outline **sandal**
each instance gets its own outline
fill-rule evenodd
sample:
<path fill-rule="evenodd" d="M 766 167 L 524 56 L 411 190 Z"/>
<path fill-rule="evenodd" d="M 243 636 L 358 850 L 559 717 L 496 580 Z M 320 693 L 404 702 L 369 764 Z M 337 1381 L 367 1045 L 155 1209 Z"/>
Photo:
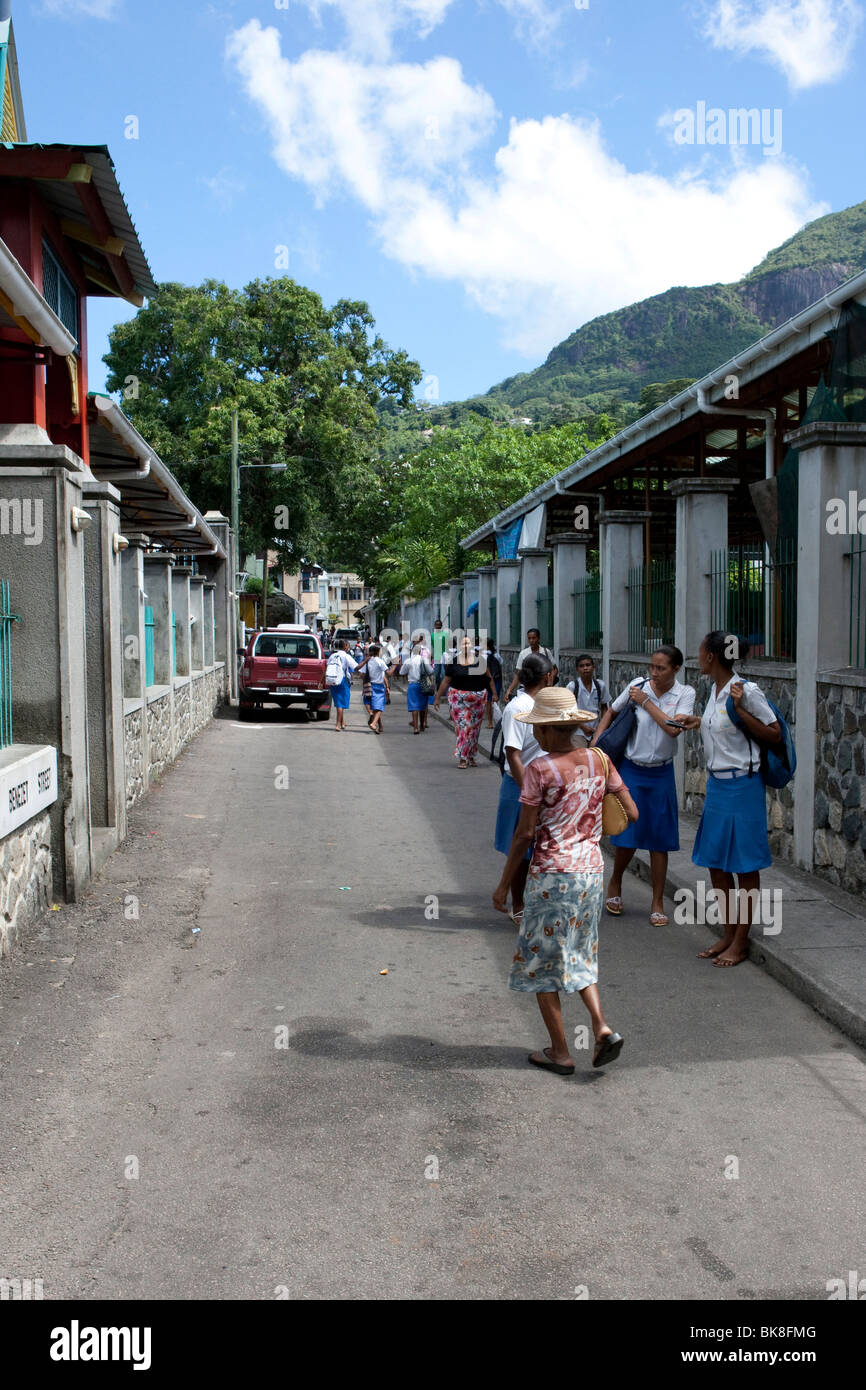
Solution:
<path fill-rule="evenodd" d="M 666 927 L 669 923 L 669 919 L 667 915 L 662 912 L 652 912 L 649 919 L 652 927 Z"/>
<path fill-rule="evenodd" d="M 575 1070 L 574 1063 L 567 1065 L 561 1064 L 550 1059 L 550 1048 L 545 1048 L 542 1053 L 547 1060 L 543 1061 L 537 1059 L 535 1055 L 531 1054 L 528 1057 L 529 1063 L 540 1068 L 551 1071 L 559 1075 L 572 1075 Z"/>
<path fill-rule="evenodd" d="M 509 913 L 510 918 L 519 929 L 521 928 L 524 915 L 524 910 L 522 909 L 517 911 L 513 911 Z"/>
<path fill-rule="evenodd" d="M 623 1036 L 614 1032 L 606 1035 L 596 1043 L 592 1064 L 594 1068 L 599 1068 L 616 1059 L 621 1052 L 624 1042 Z"/>
<path fill-rule="evenodd" d="M 611 915 L 618 916 L 623 914 L 623 902 L 621 896 L 615 896 L 607 899 L 605 903 L 606 911 Z"/>

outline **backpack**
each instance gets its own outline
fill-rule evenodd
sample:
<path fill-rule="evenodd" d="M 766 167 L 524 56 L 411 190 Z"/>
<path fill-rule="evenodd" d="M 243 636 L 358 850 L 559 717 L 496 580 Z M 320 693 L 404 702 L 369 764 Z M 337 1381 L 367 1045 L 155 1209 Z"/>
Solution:
<path fill-rule="evenodd" d="M 625 757 L 626 750 L 637 716 L 636 705 L 629 699 L 596 743 L 596 747 L 605 753 L 614 766 L 618 768 Z M 648 677 L 639 684 L 641 689 L 650 682 Z"/>
<path fill-rule="evenodd" d="M 767 703 L 780 727 L 782 738 L 780 744 L 766 744 L 753 738 L 737 712 L 733 699 L 730 695 L 726 702 L 726 711 L 730 720 L 748 739 L 750 750 L 749 776 L 753 776 L 752 746 L 757 743 L 759 750 L 758 769 L 766 787 L 779 789 L 787 785 L 795 774 L 797 762 L 794 742 L 789 726 L 776 705 L 768 699 Z"/>
<path fill-rule="evenodd" d="M 328 659 L 325 674 L 325 681 L 327 686 L 335 686 L 340 685 L 345 677 L 345 670 L 342 662 L 338 654 L 334 653 Z"/>

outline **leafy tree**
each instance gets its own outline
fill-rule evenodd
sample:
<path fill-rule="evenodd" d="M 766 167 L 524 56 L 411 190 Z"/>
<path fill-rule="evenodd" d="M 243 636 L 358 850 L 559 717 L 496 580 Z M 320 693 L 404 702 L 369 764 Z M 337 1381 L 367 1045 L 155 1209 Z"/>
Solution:
<path fill-rule="evenodd" d="M 238 410 L 241 463 L 286 464 L 284 472 L 262 469 L 241 473 L 242 542 L 246 550 L 259 551 L 271 543 L 288 568 L 325 545 L 345 492 L 362 494 L 375 476 L 379 426 L 376 408 L 385 400 L 407 406 L 422 372 L 404 351 L 392 351 L 376 333 L 368 305 L 345 299 L 328 310 L 317 295 L 288 278 L 268 279 L 234 290 L 212 279 L 195 288 L 167 282 L 133 320 L 114 327 L 107 356 L 109 391 L 124 391 L 123 407 L 196 501 L 228 511 L 230 500 L 230 448 L 232 412 Z"/>

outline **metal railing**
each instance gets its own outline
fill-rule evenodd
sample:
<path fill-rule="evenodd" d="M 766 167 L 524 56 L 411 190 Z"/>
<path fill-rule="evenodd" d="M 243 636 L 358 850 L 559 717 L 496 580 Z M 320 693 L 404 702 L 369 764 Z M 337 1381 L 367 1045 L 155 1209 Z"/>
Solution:
<path fill-rule="evenodd" d="M 0 580 L 0 749 L 11 746 L 13 740 L 12 721 L 11 649 L 11 628 L 13 623 L 20 620 L 11 612 L 9 580 Z"/>
<path fill-rule="evenodd" d="M 866 537 L 857 534 L 852 540 L 852 547 L 847 556 L 850 562 L 849 575 L 849 665 L 858 668 L 866 667 L 866 606 L 863 601 L 864 597 L 864 558 L 866 554 Z"/>
<path fill-rule="evenodd" d="M 712 629 L 725 630 L 749 643 L 749 657 L 796 661 L 797 603 L 797 564 L 796 541 L 788 539 L 778 541 L 772 553 L 760 544 L 742 545 L 710 553 L 710 621 Z"/>
<path fill-rule="evenodd" d="M 675 621 L 675 565 L 673 561 L 652 561 L 649 567 L 640 566 L 629 569 L 628 595 L 628 631 L 629 651 L 650 653 L 661 644 L 673 642 Z"/>
<path fill-rule="evenodd" d="M 146 684 L 148 688 L 155 684 L 154 637 L 155 631 L 154 611 L 152 607 L 146 605 L 145 610 L 145 664 Z"/>
<path fill-rule="evenodd" d="M 579 652 L 587 648 L 600 648 L 602 644 L 601 610 L 602 598 L 602 580 L 600 574 L 577 579 L 572 590 L 574 622 L 574 646 Z"/>
<path fill-rule="evenodd" d="M 519 585 L 517 589 L 509 598 L 509 644 L 519 648 L 521 644 L 521 596 Z"/>
<path fill-rule="evenodd" d="M 537 611 L 537 625 L 539 629 L 541 646 L 553 647 L 553 588 L 549 585 L 538 588 L 536 605 Z"/>

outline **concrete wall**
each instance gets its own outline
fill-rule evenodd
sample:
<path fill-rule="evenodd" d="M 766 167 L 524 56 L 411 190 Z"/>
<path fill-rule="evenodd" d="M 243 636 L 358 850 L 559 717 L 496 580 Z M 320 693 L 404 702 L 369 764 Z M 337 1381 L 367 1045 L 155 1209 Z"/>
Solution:
<path fill-rule="evenodd" d="M 45 812 L 22 825 L 0 842 L 0 957 L 8 954 L 18 934 L 50 907 L 52 897 L 51 817 Z"/>

